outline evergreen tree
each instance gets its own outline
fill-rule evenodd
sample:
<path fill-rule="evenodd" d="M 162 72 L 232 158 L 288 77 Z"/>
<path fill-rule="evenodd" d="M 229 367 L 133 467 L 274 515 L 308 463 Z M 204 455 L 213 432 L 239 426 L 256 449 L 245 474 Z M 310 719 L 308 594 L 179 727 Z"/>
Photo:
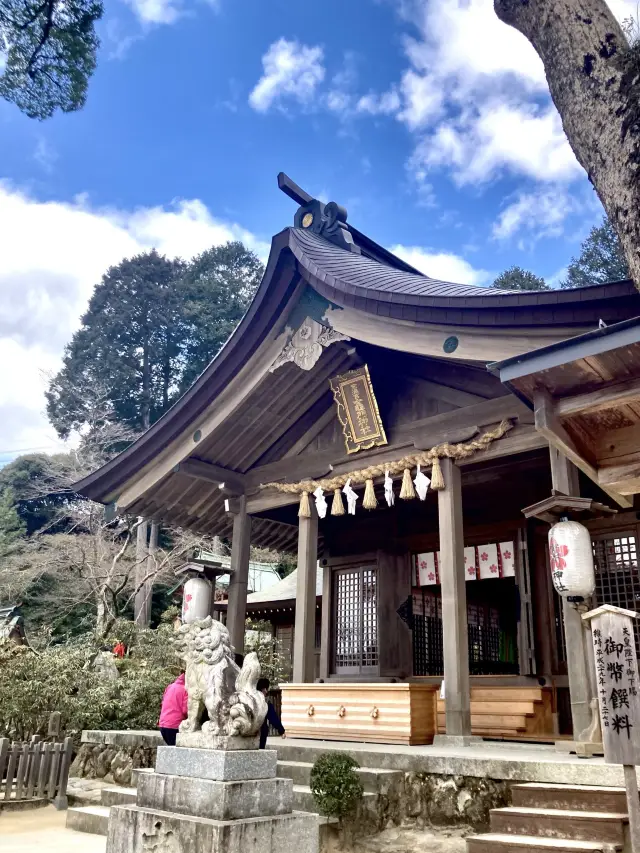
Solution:
<path fill-rule="evenodd" d="M 53 456 L 42 454 L 26 454 L 18 457 L 0 470 L 0 494 L 10 494 L 14 503 L 15 510 L 24 526 L 25 533 L 29 535 L 46 526 L 49 531 L 57 530 L 56 519 L 61 508 L 68 499 L 68 495 L 63 494 L 59 486 L 57 472 L 70 467 L 71 461 L 68 454 L 57 454 Z"/>
<path fill-rule="evenodd" d="M 96 66 L 96 54 L 99 43 L 95 30 L 95 23 L 102 17 L 103 7 L 99 0 L 0 0 L 0 49 L 5 59 L 4 71 L 0 76 L 0 96 L 14 103 L 29 117 L 41 119 L 49 118 L 58 109 L 68 112 L 80 109 L 85 104 L 88 81 Z"/>
<path fill-rule="evenodd" d="M 214 357 L 233 331 L 246 311 L 257 289 L 265 269 L 258 258 L 239 241 L 211 248 L 193 259 L 188 265 L 182 281 L 182 290 L 184 301 L 184 317 L 189 329 L 188 340 L 185 351 L 185 362 L 181 385 L 182 390 L 186 390 Z"/>
<path fill-rule="evenodd" d="M 205 251 L 188 264 L 160 256 L 155 250 L 124 261 L 108 270 L 95 290 L 81 325 L 66 348 L 62 369 L 52 380 L 46 395 L 49 420 L 61 437 L 66 438 L 73 431 L 88 427 L 92 432 L 114 423 L 134 431 L 146 430 L 197 377 L 217 353 L 246 311 L 263 273 L 262 263 L 238 241 Z"/>
<path fill-rule="evenodd" d="M 609 282 L 625 280 L 630 277 L 628 268 L 618 236 L 609 219 L 605 217 L 600 226 L 593 227 L 581 246 L 580 255 L 572 260 L 568 267 L 566 280 L 560 285 L 563 289 L 602 284 Z"/>
<path fill-rule="evenodd" d="M 96 287 L 81 325 L 66 348 L 62 369 L 53 379 L 46 394 L 48 417 L 61 438 L 91 422 L 94 405 L 94 388 L 102 387 L 116 420 L 136 430 L 145 429 L 167 408 L 176 388 L 181 369 L 182 345 L 185 334 L 180 296 L 176 286 L 176 276 L 182 272 L 183 262 L 169 260 L 153 250 L 122 262 L 110 268 Z"/>
<path fill-rule="evenodd" d="M 514 265 L 499 275 L 493 282 L 493 287 L 508 290 L 520 290 L 531 291 L 546 290 L 550 289 L 543 278 L 538 276 L 533 273 L 518 266 Z"/>
<path fill-rule="evenodd" d="M 13 491 L 8 488 L 4 488 L 0 493 L 0 556 L 8 551 L 10 547 L 16 543 L 26 532 L 26 525 L 20 517 L 16 507 Z"/>

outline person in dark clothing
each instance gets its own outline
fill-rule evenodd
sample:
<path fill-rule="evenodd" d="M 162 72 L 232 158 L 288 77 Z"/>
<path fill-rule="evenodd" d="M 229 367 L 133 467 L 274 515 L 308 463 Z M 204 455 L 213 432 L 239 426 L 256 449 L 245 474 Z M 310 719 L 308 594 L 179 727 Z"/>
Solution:
<path fill-rule="evenodd" d="M 277 730 L 283 739 L 285 736 L 285 730 L 275 708 L 271 702 L 267 702 L 268 710 L 267 715 L 261 729 L 260 736 L 260 749 L 265 749 L 270 725 Z M 267 698 L 271 684 L 267 678 L 259 678 L 257 685 L 257 689 L 264 694 L 265 698 Z"/>

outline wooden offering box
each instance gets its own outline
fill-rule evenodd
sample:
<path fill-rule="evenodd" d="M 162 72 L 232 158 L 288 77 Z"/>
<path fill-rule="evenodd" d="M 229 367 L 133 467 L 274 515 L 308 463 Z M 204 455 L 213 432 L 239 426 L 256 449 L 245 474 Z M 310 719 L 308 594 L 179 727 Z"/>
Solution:
<path fill-rule="evenodd" d="M 384 683 L 357 684 L 339 683 L 318 684 L 282 684 L 282 720 L 289 737 L 345 741 L 416 745 L 432 743 L 436 730 L 436 686 L 407 683 L 388 684 Z"/>

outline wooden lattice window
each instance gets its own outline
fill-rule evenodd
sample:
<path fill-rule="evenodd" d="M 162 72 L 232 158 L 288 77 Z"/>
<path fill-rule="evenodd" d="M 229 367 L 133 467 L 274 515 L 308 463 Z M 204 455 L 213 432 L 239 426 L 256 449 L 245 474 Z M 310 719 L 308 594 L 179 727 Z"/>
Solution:
<path fill-rule="evenodd" d="M 635 611 L 640 608 L 640 582 L 638 569 L 637 537 L 635 532 L 627 531 L 594 538 L 593 544 L 596 575 L 596 585 L 595 598 L 598 606 L 608 604 Z M 640 657 L 640 632 L 636 632 L 636 646 Z"/>
<path fill-rule="evenodd" d="M 357 673 L 375 674 L 378 670 L 379 661 L 378 648 L 378 628 L 377 571 L 375 567 L 368 566 L 338 570 L 334 574 L 334 601 L 335 649 L 334 662 L 336 674 Z"/>

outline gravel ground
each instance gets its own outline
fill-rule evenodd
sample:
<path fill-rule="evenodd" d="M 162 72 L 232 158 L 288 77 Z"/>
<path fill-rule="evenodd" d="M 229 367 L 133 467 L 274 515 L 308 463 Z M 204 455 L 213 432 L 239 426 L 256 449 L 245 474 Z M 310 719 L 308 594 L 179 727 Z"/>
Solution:
<path fill-rule="evenodd" d="M 66 811 L 57 811 L 52 805 L 45 808 L 16 812 L 0 812 L 0 853 L 64 853 L 105 853 L 106 845 L 105 837 L 76 832 L 65 828 Z"/>

